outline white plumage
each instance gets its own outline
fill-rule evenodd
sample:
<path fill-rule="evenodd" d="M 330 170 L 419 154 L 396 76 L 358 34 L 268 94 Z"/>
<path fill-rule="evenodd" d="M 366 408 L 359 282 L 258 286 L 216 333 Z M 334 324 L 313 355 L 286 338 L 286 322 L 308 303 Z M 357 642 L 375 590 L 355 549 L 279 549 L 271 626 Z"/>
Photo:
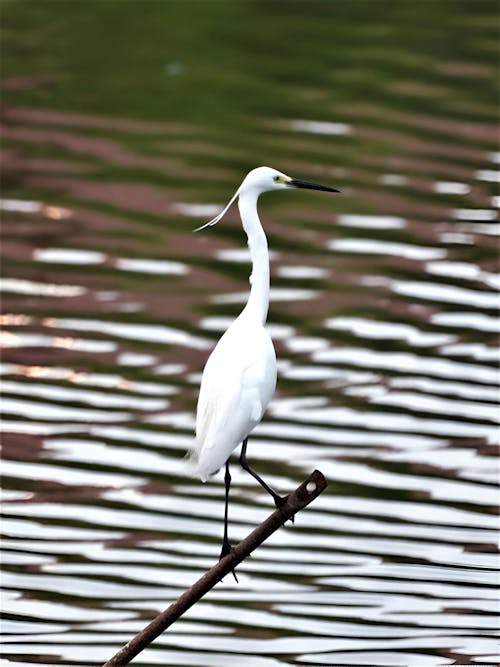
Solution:
<path fill-rule="evenodd" d="M 250 467 L 246 458 L 247 437 L 262 418 L 276 387 L 276 357 L 271 339 L 265 327 L 268 312 L 270 279 L 267 240 L 257 213 L 257 201 L 260 194 L 270 190 L 301 188 L 338 192 L 336 189 L 290 178 L 284 174 L 268 167 L 260 167 L 250 171 L 222 213 L 198 229 L 216 224 L 224 215 L 232 203 L 237 197 L 242 224 L 247 235 L 252 264 L 251 287 L 249 298 L 245 308 L 220 339 L 207 361 L 202 378 L 197 409 L 196 426 L 196 437 L 190 456 L 196 474 L 204 481 L 226 465 L 225 483 L 226 487 L 223 547 L 221 557 L 230 552 L 227 534 L 229 486 L 231 481 L 228 460 L 234 449 L 243 442 L 240 463 L 272 496 L 277 507 L 281 507 L 286 499 L 281 497 Z"/>
<path fill-rule="evenodd" d="M 256 322 L 251 313 L 244 311 L 233 323 L 221 338 L 207 361 L 203 375 L 197 408 L 196 441 L 193 455 L 196 473 L 204 482 L 225 464 L 231 453 L 250 433 L 260 421 L 275 389 L 276 383 L 276 356 L 270 336 L 260 322 Z"/>
<path fill-rule="evenodd" d="M 251 290 L 247 304 L 242 312 L 220 339 L 206 363 L 201 384 L 197 410 L 195 445 L 191 456 L 197 475 L 204 481 L 223 466 L 232 452 L 249 434 L 262 417 L 276 387 L 276 357 L 270 336 L 264 327 L 266 321 L 269 301 L 269 258 L 267 240 L 257 213 L 257 199 L 262 192 L 272 189 L 283 189 L 291 179 L 277 171 L 264 166 L 249 173 L 224 211 L 206 226 L 218 222 L 234 199 L 238 196 L 238 205 L 244 229 L 247 234 L 252 263 Z"/>

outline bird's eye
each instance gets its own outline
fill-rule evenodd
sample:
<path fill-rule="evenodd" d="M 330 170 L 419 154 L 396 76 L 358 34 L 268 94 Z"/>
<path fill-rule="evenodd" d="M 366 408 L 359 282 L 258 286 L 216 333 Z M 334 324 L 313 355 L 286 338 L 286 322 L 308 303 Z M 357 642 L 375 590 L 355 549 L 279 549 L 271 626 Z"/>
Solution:
<path fill-rule="evenodd" d="M 277 175 L 273 177 L 273 180 L 276 182 L 280 182 L 280 177 L 281 176 Z"/>

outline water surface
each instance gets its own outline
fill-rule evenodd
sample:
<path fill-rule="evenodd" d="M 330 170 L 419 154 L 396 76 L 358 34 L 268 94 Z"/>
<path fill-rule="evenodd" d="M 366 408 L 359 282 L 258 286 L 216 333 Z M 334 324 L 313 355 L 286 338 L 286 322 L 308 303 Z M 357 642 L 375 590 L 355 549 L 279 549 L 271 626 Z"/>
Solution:
<path fill-rule="evenodd" d="M 335 185 L 343 194 L 277 193 L 262 197 L 260 209 L 272 252 L 272 285 L 269 325 L 279 358 L 278 392 L 248 445 L 252 463 L 281 494 L 293 489 L 315 467 L 329 480 L 329 490 L 240 566 L 238 586 L 229 576 L 133 662 L 139 665 L 381 665 L 497 664 L 498 660 L 497 455 L 498 437 L 498 151 L 496 139 L 496 5 L 480 1 L 438 3 L 214 2 L 124 3 L 8 3 L 4 8 L 3 359 L 3 541 L 5 636 L 3 665 L 100 665 L 218 559 L 222 529 L 223 489 L 221 474 L 205 485 L 187 476 L 183 456 L 191 441 L 200 373 L 212 345 L 244 305 L 248 292 L 248 254 L 236 209 L 215 228 L 194 236 L 191 231 L 219 211 L 249 169 L 266 163 L 292 175 Z M 271 512 L 270 498 L 234 464 L 230 539 L 240 540 Z"/>

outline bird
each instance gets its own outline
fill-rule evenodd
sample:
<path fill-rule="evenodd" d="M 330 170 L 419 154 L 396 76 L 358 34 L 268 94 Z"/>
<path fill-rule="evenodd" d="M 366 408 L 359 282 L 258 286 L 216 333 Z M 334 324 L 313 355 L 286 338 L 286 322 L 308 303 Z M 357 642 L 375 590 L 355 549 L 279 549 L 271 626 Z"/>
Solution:
<path fill-rule="evenodd" d="M 265 192 L 279 190 L 306 189 L 337 193 L 338 189 L 307 181 L 295 179 L 273 168 L 262 166 L 250 171 L 221 213 L 194 231 L 199 231 L 218 223 L 237 198 L 242 225 L 247 236 L 252 265 L 250 280 L 250 293 L 245 307 L 221 337 L 207 360 L 202 376 L 196 412 L 196 436 L 189 454 L 193 473 L 204 482 L 225 466 L 224 482 L 225 486 L 224 528 L 220 560 L 233 550 L 228 537 L 228 509 L 231 478 L 228 460 L 232 453 L 241 443 L 240 464 L 271 496 L 277 508 L 282 508 L 287 498 L 276 493 L 249 464 L 247 457 L 248 436 L 260 421 L 275 391 L 277 377 L 276 356 L 271 338 L 265 327 L 269 306 L 270 270 L 267 238 L 258 215 L 257 202 L 260 195 Z"/>

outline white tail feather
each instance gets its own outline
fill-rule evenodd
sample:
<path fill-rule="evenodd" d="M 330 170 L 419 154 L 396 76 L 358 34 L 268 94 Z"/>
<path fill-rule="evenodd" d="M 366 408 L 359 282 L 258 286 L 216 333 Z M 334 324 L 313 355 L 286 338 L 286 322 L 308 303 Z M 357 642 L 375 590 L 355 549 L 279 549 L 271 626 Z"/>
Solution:
<path fill-rule="evenodd" d="M 239 187 L 238 189 L 228 203 L 221 213 L 220 213 L 211 220 L 199 227 L 194 230 L 194 232 L 200 231 L 210 226 L 217 224 L 223 217 L 239 194 Z"/>

